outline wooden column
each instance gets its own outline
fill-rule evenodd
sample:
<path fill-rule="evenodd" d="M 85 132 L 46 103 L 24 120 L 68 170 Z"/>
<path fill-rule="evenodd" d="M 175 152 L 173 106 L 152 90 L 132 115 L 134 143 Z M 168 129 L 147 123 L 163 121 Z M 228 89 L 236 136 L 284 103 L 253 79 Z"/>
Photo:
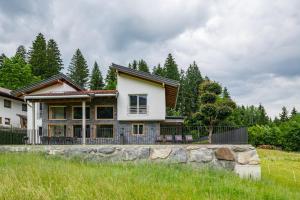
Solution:
<path fill-rule="evenodd" d="M 86 102 L 84 101 L 82 101 L 82 144 L 85 145 L 86 141 Z"/>

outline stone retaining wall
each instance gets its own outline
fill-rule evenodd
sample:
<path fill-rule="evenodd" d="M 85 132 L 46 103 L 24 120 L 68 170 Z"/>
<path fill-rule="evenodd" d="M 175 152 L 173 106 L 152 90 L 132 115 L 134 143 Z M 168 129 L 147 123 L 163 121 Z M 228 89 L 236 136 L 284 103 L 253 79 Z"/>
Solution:
<path fill-rule="evenodd" d="M 258 155 L 254 147 L 250 145 L 88 145 L 84 146 L 80 145 L 60 146 L 61 145 L 33 146 L 26 145 L 28 146 L 0 146 L 0 152 L 42 152 L 51 155 L 59 155 L 67 158 L 78 157 L 84 160 L 87 160 L 95 162 L 125 162 L 129 161 L 134 162 L 157 162 L 174 163 L 189 164 L 202 167 L 205 166 L 216 168 L 222 168 L 233 171 L 241 177 L 246 178 L 260 179 L 261 175 L 260 162 Z"/>

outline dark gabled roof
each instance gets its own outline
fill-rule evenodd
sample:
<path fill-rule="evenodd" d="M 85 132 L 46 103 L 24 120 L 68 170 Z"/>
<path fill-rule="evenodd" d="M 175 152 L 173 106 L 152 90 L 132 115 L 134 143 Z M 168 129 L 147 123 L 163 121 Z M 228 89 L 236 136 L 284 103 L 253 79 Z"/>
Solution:
<path fill-rule="evenodd" d="M 163 84 L 165 88 L 166 104 L 169 107 L 174 108 L 176 105 L 178 93 L 180 85 L 178 81 L 170 79 L 155 75 L 145 72 L 143 72 L 126 67 L 122 66 L 112 63 L 112 64 L 111 68 L 117 70 L 118 73 L 121 73 L 126 74 L 130 76 L 149 81 L 161 84 Z"/>
<path fill-rule="evenodd" d="M 26 96 L 55 96 L 64 96 L 81 95 L 87 95 L 108 94 L 116 94 L 119 92 L 116 90 L 85 90 L 83 91 L 74 91 L 58 92 L 54 92 L 38 94 L 28 95 Z"/>
<path fill-rule="evenodd" d="M 174 87 L 178 87 L 179 86 L 179 82 L 178 81 L 166 78 L 156 75 L 151 74 L 149 73 L 136 70 L 132 69 L 131 68 L 122 66 L 112 63 L 112 64 L 111 68 L 114 69 L 118 70 L 118 72 L 123 72 L 123 73 L 138 77 L 139 78 L 140 78 L 156 82 L 161 83 L 163 83 Z"/>
<path fill-rule="evenodd" d="M 12 95 L 16 96 L 20 96 L 24 94 L 29 93 L 34 91 L 48 86 L 54 84 L 59 81 L 61 81 L 65 82 L 72 87 L 78 91 L 80 91 L 84 90 L 84 89 L 73 81 L 68 77 L 65 75 L 61 73 L 58 74 L 53 76 L 49 78 L 36 83 L 32 84 L 11 92 Z"/>

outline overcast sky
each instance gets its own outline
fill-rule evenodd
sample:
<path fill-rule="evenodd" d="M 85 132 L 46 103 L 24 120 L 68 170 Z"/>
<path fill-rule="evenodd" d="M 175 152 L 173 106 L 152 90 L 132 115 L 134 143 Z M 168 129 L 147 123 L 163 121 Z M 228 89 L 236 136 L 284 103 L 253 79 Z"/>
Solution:
<path fill-rule="evenodd" d="M 71 0 L 56 0 L 52 1 L 40 0 L 0 0 L 0 53 L 4 53 L 9 56 L 13 55 L 18 45 L 23 44 L 28 49 L 38 32 L 43 33 L 47 39 L 53 38 L 57 41 L 62 54 L 65 68 L 67 67 L 76 48 L 81 49 L 90 67 L 96 61 L 103 67 L 102 71 L 106 70 L 108 65 L 112 62 L 127 66 L 130 60 L 144 58 L 151 67 L 164 61 L 169 52 L 173 54 L 180 68 L 185 69 L 195 60 L 203 74 L 221 83 L 228 88 L 233 98 L 239 104 L 249 105 L 262 103 L 270 115 L 275 116 L 280 112 L 282 106 L 286 105 L 290 111 L 294 105 L 300 112 L 300 0 L 202 0 L 139 0 L 135 1 L 123 0 L 87 0 L 83 1 Z"/>

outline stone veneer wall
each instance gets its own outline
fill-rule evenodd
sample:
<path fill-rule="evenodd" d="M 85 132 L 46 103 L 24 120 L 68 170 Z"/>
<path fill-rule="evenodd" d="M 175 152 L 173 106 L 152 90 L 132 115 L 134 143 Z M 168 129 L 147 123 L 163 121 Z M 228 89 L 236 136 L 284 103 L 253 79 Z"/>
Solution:
<path fill-rule="evenodd" d="M 40 152 L 48 154 L 61 156 L 67 158 L 78 157 L 84 160 L 87 160 L 95 162 L 142 162 L 156 162 L 171 163 L 190 164 L 196 166 L 204 167 L 205 166 L 217 168 L 222 168 L 233 171 L 241 177 L 260 179 L 261 175 L 260 161 L 257 153 L 254 147 L 250 145 L 89 145 L 83 146 L 79 145 L 61 146 L 57 145 L 57 146 L 28 146 L 0 146 L 0 152 Z"/>

